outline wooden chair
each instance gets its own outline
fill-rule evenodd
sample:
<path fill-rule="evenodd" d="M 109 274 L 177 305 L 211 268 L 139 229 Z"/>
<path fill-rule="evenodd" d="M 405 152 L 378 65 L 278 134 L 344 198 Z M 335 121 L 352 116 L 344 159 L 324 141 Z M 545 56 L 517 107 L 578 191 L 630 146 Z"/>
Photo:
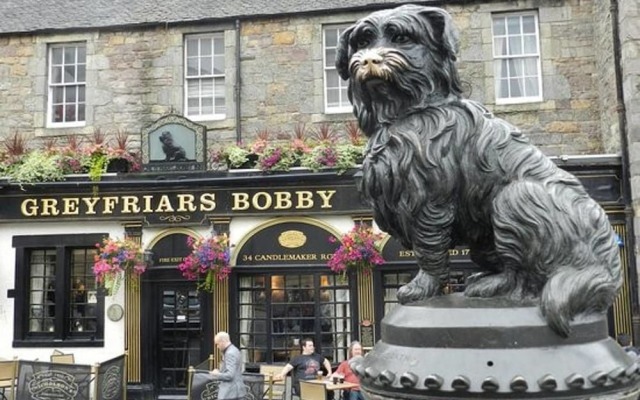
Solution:
<path fill-rule="evenodd" d="M 14 360 L 6 360 L 0 361 L 0 395 L 3 400 L 7 400 L 9 399 L 6 394 L 6 390 L 10 388 L 10 396 L 11 400 L 15 399 L 15 392 L 18 364 L 17 358 L 14 358 Z"/>
<path fill-rule="evenodd" d="M 325 384 L 319 382 L 300 380 L 300 400 L 327 400 L 327 390 Z"/>
<path fill-rule="evenodd" d="M 285 385 L 285 381 L 277 382 L 274 381 L 274 376 L 280 373 L 285 365 L 277 365 L 261 364 L 260 367 L 259 373 L 265 375 L 265 384 L 267 387 L 264 398 L 269 400 L 278 399 L 284 399 Z"/>
<path fill-rule="evenodd" d="M 68 354 L 52 354 L 50 357 L 50 362 L 54 363 L 63 364 L 74 364 L 75 362 L 74 356 L 72 352 Z"/>

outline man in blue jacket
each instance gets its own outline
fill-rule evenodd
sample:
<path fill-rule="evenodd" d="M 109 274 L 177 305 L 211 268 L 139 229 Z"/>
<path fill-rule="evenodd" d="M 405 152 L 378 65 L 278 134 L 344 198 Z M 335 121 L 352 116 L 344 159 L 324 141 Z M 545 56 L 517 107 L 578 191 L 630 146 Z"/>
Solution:
<path fill-rule="evenodd" d="M 242 400 L 246 395 L 246 388 L 243 379 L 243 366 L 241 354 L 238 348 L 232 344 L 228 333 L 222 331 L 215 334 L 214 342 L 217 347 L 223 354 L 222 364 L 219 369 L 214 369 L 211 373 L 214 379 L 219 381 L 218 395 L 217 400 Z"/>

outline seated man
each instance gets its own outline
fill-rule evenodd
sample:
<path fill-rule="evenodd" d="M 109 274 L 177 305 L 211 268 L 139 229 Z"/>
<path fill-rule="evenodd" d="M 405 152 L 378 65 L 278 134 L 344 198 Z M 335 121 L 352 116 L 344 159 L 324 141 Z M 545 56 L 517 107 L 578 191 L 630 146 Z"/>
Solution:
<path fill-rule="evenodd" d="M 348 359 L 341 362 L 333 376 L 344 377 L 344 381 L 349 383 L 360 384 L 359 378 L 352 370 L 349 364 L 350 359 L 356 356 L 362 356 L 362 346 L 358 341 L 354 341 L 349 345 L 348 355 Z M 364 400 L 364 399 L 359 386 L 348 391 L 344 391 L 343 400 Z"/>
<path fill-rule="evenodd" d="M 319 354 L 315 353 L 315 347 L 313 339 L 309 338 L 304 338 L 301 343 L 302 354 L 293 357 L 289 363 L 285 365 L 281 373 L 275 376 L 276 379 L 281 380 L 291 371 L 293 370 L 292 390 L 295 395 L 299 396 L 300 392 L 300 380 L 307 380 L 316 379 L 319 375 L 323 375 L 322 366 L 330 375 L 331 371 L 331 364 L 326 358 Z"/>

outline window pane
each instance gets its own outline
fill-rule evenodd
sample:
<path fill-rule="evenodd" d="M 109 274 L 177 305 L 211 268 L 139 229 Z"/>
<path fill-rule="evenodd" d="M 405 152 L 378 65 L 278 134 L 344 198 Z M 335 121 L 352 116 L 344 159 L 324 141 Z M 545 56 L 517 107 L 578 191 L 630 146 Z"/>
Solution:
<path fill-rule="evenodd" d="M 85 121 L 85 104 L 79 104 L 78 107 L 78 121 Z"/>
<path fill-rule="evenodd" d="M 75 64 L 76 62 L 76 48 L 74 47 L 64 47 L 64 64 Z"/>
<path fill-rule="evenodd" d="M 200 39 L 200 55 L 203 56 L 211 56 L 213 52 L 212 51 L 213 42 L 212 39 L 208 38 L 204 38 Z"/>
<path fill-rule="evenodd" d="M 52 88 L 52 99 L 54 104 L 58 104 L 63 103 L 64 99 L 64 87 L 56 87 Z"/>
<path fill-rule="evenodd" d="M 76 121 L 76 105 L 74 104 L 72 105 L 66 105 L 65 108 L 65 122 L 72 122 Z"/>
<path fill-rule="evenodd" d="M 498 82 L 498 88 L 499 98 L 509 98 L 509 90 L 508 79 L 499 79 Z"/>
<path fill-rule="evenodd" d="M 52 57 L 52 64 L 57 65 L 61 65 L 63 60 L 62 58 L 63 56 L 63 49 L 59 47 L 54 47 L 56 48 L 52 48 L 52 53 L 51 51 Z"/>
<path fill-rule="evenodd" d="M 521 34 L 520 17 L 518 16 L 514 16 L 512 17 L 508 17 L 507 20 L 507 26 L 508 34 L 511 35 L 517 35 Z"/>
<path fill-rule="evenodd" d="M 325 31 L 325 46 L 328 47 L 336 47 L 337 45 L 338 37 L 338 33 L 337 29 L 333 28 L 326 28 Z"/>
<path fill-rule="evenodd" d="M 339 98 L 340 94 L 338 89 L 327 89 L 327 106 L 330 107 L 338 107 L 340 106 L 339 102 Z"/>
<path fill-rule="evenodd" d="M 85 87 L 84 85 L 80 85 L 79 87 L 78 85 L 78 101 L 81 102 L 85 102 Z"/>
<path fill-rule="evenodd" d="M 325 52 L 325 67 L 330 68 L 335 68 L 336 50 L 334 49 L 327 49 Z"/>
<path fill-rule="evenodd" d="M 201 82 L 201 91 L 200 95 L 203 97 L 209 97 L 209 98 L 213 97 L 213 79 L 202 79 Z"/>
<path fill-rule="evenodd" d="M 522 16 L 523 29 L 523 33 L 535 33 L 536 29 L 535 28 L 535 17 L 532 15 Z"/>
<path fill-rule="evenodd" d="M 525 35 L 527 36 L 523 36 L 524 46 L 524 53 L 527 54 L 537 54 L 537 40 L 536 36 L 530 35 Z"/>
<path fill-rule="evenodd" d="M 507 55 L 506 39 L 503 37 L 496 37 L 494 40 L 494 54 L 497 56 L 502 56 Z"/>
<path fill-rule="evenodd" d="M 53 68 L 52 66 L 52 71 L 51 82 L 54 83 L 62 83 L 62 67 L 58 66 L 54 66 Z"/>
<path fill-rule="evenodd" d="M 214 64 L 214 73 L 219 75 L 220 74 L 224 74 L 224 70 L 225 66 L 224 64 L 225 60 L 223 55 L 216 55 L 213 60 Z"/>
<path fill-rule="evenodd" d="M 75 81 L 75 66 L 73 65 L 66 65 L 64 68 L 64 82 L 67 83 L 74 83 Z"/>
<path fill-rule="evenodd" d="M 198 58 L 187 58 L 187 76 L 194 76 L 198 75 Z"/>
<path fill-rule="evenodd" d="M 202 108 L 201 113 L 205 115 L 211 115 L 214 113 L 213 106 L 213 98 L 205 97 L 203 98 L 202 99 Z"/>
<path fill-rule="evenodd" d="M 509 80 L 510 90 L 510 97 L 522 97 L 523 95 L 522 80 L 520 79 L 511 79 Z"/>
<path fill-rule="evenodd" d="M 187 53 L 187 57 L 193 57 L 198 55 L 198 40 L 196 39 L 188 39 L 186 42 Z"/>
<path fill-rule="evenodd" d="M 528 59 L 524 59 L 524 74 L 527 76 L 537 76 L 538 74 L 538 62 L 537 58 L 526 58 Z"/>
<path fill-rule="evenodd" d="M 510 59 L 509 61 L 508 59 L 509 71 L 509 76 L 512 77 L 519 77 L 523 75 L 522 72 L 522 60 L 520 59 Z"/>
<path fill-rule="evenodd" d="M 538 96 L 539 94 L 539 90 L 538 81 L 537 77 L 528 77 L 524 79 L 525 83 L 525 90 L 526 96 Z"/>
<path fill-rule="evenodd" d="M 522 47 L 521 38 L 520 36 L 517 36 L 513 37 L 509 37 L 509 55 L 521 55 L 522 53 Z"/>
<path fill-rule="evenodd" d="M 85 46 L 78 46 L 77 49 L 77 62 L 81 64 L 87 63 L 86 62 L 86 50 Z"/>
<path fill-rule="evenodd" d="M 64 105 L 56 105 L 52 107 L 52 121 L 55 122 L 63 122 Z"/>
<path fill-rule="evenodd" d="M 214 38 L 214 54 L 224 56 L 224 40 L 222 36 L 220 36 Z"/>
<path fill-rule="evenodd" d="M 200 60 L 200 74 L 203 75 L 211 75 L 213 71 L 213 59 L 210 55 L 209 57 L 201 57 Z"/>
<path fill-rule="evenodd" d="M 86 78 L 86 66 L 83 64 L 77 66 L 77 82 L 85 82 Z"/>
<path fill-rule="evenodd" d="M 504 35 L 506 34 L 505 25 L 505 19 L 501 17 L 493 19 L 493 34 L 496 35 Z"/>
<path fill-rule="evenodd" d="M 197 98 L 188 98 L 188 114 L 191 115 L 199 115 L 199 99 Z"/>
<path fill-rule="evenodd" d="M 326 76 L 326 80 L 327 78 L 326 84 L 327 88 L 334 88 L 339 87 L 339 77 L 337 73 L 338 72 L 334 70 L 332 71 L 327 71 Z"/>
<path fill-rule="evenodd" d="M 75 103 L 76 101 L 76 92 L 77 88 L 75 87 L 66 87 L 65 90 L 65 102 L 68 103 Z"/>

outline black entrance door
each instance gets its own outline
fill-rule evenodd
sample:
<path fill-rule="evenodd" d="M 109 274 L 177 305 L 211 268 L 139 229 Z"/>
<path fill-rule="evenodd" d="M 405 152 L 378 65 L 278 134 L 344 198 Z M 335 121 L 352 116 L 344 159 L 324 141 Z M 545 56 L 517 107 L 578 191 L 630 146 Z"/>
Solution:
<path fill-rule="evenodd" d="M 203 306 L 201 299 L 202 295 L 196 291 L 195 283 L 181 280 L 170 282 L 148 282 L 146 286 L 148 290 L 143 291 L 143 302 L 149 305 L 144 309 L 150 311 L 142 323 L 143 362 L 142 369 L 145 380 L 153 382 L 156 394 L 161 398 L 173 398 L 177 395 L 185 395 L 187 388 L 187 370 L 189 366 L 195 366 L 208 357 L 210 350 L 205 342 L 205 325 L 204 316 L 208 315 Z"/>

